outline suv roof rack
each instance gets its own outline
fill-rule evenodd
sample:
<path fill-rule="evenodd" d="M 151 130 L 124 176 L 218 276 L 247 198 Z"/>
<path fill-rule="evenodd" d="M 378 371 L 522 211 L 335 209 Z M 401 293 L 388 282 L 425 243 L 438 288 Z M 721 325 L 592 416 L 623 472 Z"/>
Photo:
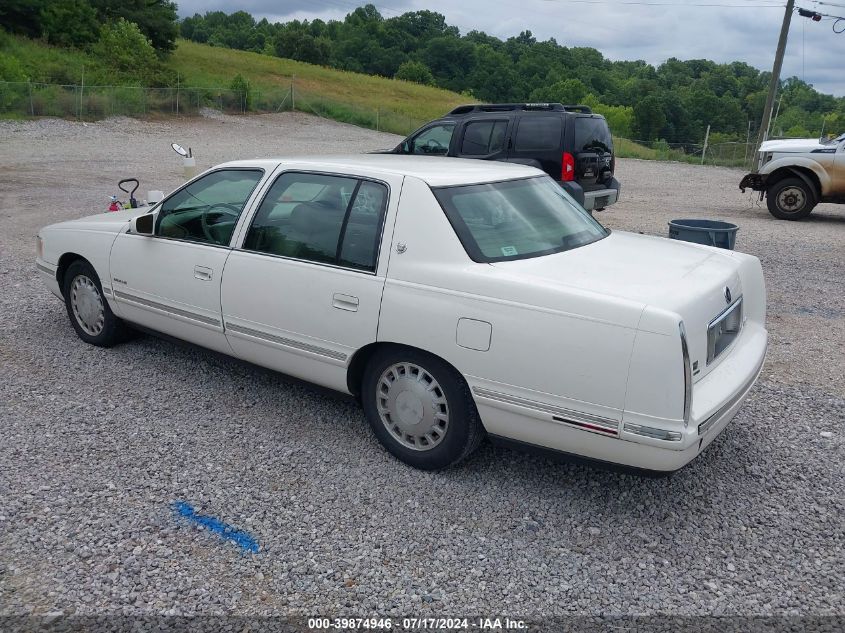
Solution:
<path fill-rule="evenodd" d="M 584 105 L 576 105 L 564 105 L 563 109 L 568 112 L 577 112 L 587 114 L 591 114 L 593 113 L 592 109 L 588 106 Z"/>
<path fill-rule="evenodd" d="M 496 112 L 521 110 L 528 111 L 554 111 L 577 112 L 591 114 L 592 112 L 591 107 L 584 105 L 566 105 L 559 103 L 506 103 L 502 104 L 474 104 L 462 105 L 455 108 L 448 114 L 453 115 L 457 115 L 466 114 L 472 112 Z"/>

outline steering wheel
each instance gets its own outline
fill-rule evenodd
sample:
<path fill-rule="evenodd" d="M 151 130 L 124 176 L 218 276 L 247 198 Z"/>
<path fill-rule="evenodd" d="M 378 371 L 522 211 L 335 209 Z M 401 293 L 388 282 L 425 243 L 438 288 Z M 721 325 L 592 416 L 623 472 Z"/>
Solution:
<path fill-rule="evenodd" d="M 427 154 L 428 153 L 434 153 L 436 149 L 438 151 L 444 149 L 444 145 L 440 142 L 433 138 L 429 138 L 423 146 Z"/>
<path fill-rule="evenodd" d="M 236 221 L 240 214 L 240 208 L 234 204 L 224 203 L 219 203 L 210 205 L 204 209 L 200 217 L 201 227 L 204 234 L 207 240 L 212 243 L 217 244 L 218 240 L 212 232 L 212 225 L 208 221 L 210 215 L 219 214 L 226 216 L 230 216 L 233 222 Z M 218 225 L 218 222 L 213 223 Z"/>

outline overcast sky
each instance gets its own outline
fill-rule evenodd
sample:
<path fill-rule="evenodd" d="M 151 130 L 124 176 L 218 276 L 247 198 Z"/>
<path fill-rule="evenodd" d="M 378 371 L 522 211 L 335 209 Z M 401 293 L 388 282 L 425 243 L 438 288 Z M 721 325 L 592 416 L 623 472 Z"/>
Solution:
<path fill-rule="evenodd" d="M 511 0 L 500 2 L 485 0 L 385 0 L 373 2 L 386 19 L 408 11 L 427 9 L 444 14 L 448 23 L 458 27 L 463 35 L 474 28 L 503 39 L 529 29 L 539 41 L 553 37 L 561 45 L 595 47 L 611 60 L 644 60 L 656 66 L 672 56 L 681 59 L 707 58 L 719 62 L 744 61 L 762 70 L 771 70 L 785 3 L 771 0 Z M 833 20 L 826 19 L 818 23 L 796 15 L 792 20 L 782 77 L 798 76 L 825 93 L 845 96 L 845 34 L 835 34 L 832 29 Z M 272 22 L 300 19 L 341 19 L 353 9 L 366 3 L 348 0 L 177 0 L 181 17 L 214 10 L 230 12 L 244 10 L 259 18 L 265 17 Z M 797 0 L 796 6 L 845 17 L 845 0 L 830 0 L 821 3 L 810 0 Z M 838 31 L 845 27 L 844 20 L 837 25 Z"/>

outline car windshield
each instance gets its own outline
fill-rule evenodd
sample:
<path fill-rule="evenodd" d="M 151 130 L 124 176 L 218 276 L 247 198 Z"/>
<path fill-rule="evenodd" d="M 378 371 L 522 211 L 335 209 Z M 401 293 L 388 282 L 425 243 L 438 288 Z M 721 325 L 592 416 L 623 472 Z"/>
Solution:
<path fill-rule="evenodd" d="M 823 138 L 819 141 L 824 145 L 829 145 L 836 144 L 844 140 L 845 140 L 845 134 L 842 134 L 837 137 L 833 137 Z"/>
<path fill-rule="evenodd" d="M 534 257 L 572 249 L 594 242 L 608 235 L 609 231 L 596 221 L 548 176 L 525 179 L 470 185 L 433 188 L 435 195 L 470 257 L 477 262 L 496 262 Z"/>

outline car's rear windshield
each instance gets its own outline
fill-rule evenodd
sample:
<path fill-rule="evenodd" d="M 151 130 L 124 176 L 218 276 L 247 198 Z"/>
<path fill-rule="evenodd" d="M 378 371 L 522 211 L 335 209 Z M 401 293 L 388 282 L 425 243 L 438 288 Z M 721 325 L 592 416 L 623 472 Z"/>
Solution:
<path fill-rule="evenodd" d="M 493 262 L 529 258 L 568 250 L 594 242 L 606 236 L 609 232 L 585 211 L 548 176 L 480 184 L 434 188 L 433 192 L 447 216 L 469 256 L 476 262 Z"/>
<path fill-rule="evenodd" d="M 612 153 L 613 149 L 612 137 L 609 128 L 605 119 L 601 117 L 596 116 L 592 117 L 576 117 L 574 128 L 574 146 L 575 152 L 597 152 Z"/>

